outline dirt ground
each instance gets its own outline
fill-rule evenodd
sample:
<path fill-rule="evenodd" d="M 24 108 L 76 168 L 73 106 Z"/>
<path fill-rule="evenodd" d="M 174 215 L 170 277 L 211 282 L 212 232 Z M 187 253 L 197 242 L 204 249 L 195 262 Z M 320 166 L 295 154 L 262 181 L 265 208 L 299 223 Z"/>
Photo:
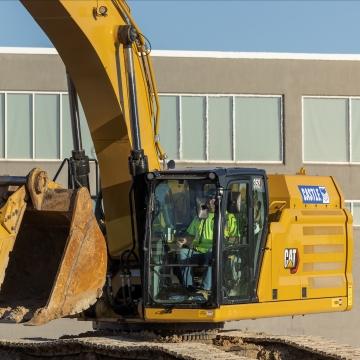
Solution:
<path fill-rule="evenodd" d="M 0 323 L 0 338 L 3 339 L 30 338 L 35 338 L 54 339 L 58 338 L 63 335 L 75 335 L 84 332 L 92 330 L 92 326 L 91 322 L 79 321 L 72 319 L 59 319 L 51 322 L 45 325 L 39 326 L 27 326 L 19 324 L 12 324 Z"/>
<path fill-rule="evenodd" d="M 278 335 L 295 335 L 316 336 L 335 341 L 341 344 L 347 344 L 352 346 L 359 347 L 360 343 L 359 318 L 360 307 L 356 306 L 352 311 L 348 312 L 335 313 L 315 314 L 303 316 L 287 317 L 237 321 L 226 323 L 226 329 L 233 329 L 254 332 L 263 332 L 267 334 Z"/>
<path fill-rule="evenodd" d="M 360 342 L 360 331 L 354 331 L 353 320 L 350 319 L 354 315 L 353 311 L 348 313 L 315 315 L 304 316 L 305 317 L 262 319 L 246 321 L 231 322 L 226 325 L 226 329 L 239 329 L 258 332 L 257 331 L 273 334 L 290 335 L 311 335 L 320 336 L 327 339 L 332 339 L 339 343 L 343 343 L 358 347 Z M 32 338 L 55 339 L 65 335 L 74 335 L 92 330 L 92 322 L 78 321 L 74 319 L 60 319 L 41 326 L 26 326 L 18 324 L 12 324 L 0 323 L 0 339 Z M 352 326 L 345 326 L 347 324 Z"/>

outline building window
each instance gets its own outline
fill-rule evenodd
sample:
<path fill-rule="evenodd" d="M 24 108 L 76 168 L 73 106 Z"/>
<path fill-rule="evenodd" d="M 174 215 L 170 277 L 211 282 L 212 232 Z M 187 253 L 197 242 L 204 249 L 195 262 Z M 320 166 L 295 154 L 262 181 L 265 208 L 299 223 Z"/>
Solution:
<path fill-rule="evenodd" d="M 342 163 L 346 164 L 351 163 L 360 163 L 360 144 L 357 140 L 360 135 L 360 99 L 355 97 L 303 97 L 303 161 L 310 163 Z"/>
<path fill-rule="evenodd" d="M 206 160 L 206 118 L 206 98 L 203 96 L 183 96 L 181 99 L 182 118 L 181 127 L 181 137 L 182 141 L 181 146 L 181 152 L 182 158 L 192 160 Z"/>
<path fill-rule="evenodd" d="M 62 127 L 63 131 L 62 136 L 62 158 L 70 157 L 73 149 L 73 142 L 71 124 L 70 111 L 69 98 L 67 93 L 62 94 Z M 96 158 L 96 154 L 94 146 L 92 140 L 91 135 L 83 109 L 79 99 L 79 108 L 80 126 L 82 141 L 83 148 L 86 154 L 90 158 Z"/>
<path fill-rule="evenodd" d="M 71 127 L 69 101 L 67 93 L 27 92 L 0 92 L 0 159 L 13 160 L 60 160 L 71 155 L 73 144 Z M 89 130 L 83 110 L 80 103 L 80 120 L 84 150 L 89 157 L 94 157 L 95 153 Z"/>
<path fill-rule="evenodd" d="M 6 143 L 6 153 L 8 158 L 23 159 L 29 159 L 33 158 L 33 110 L 32 95 L 26 94 L 8 94 L 6 100 Z"/>
<path fill-rule="evenodd" d="M 246 95 L 170 95 L 164 94 L 160 96 L 161 110 L 160 133 L 160 141 L 170 158 L 186 162 L 231 162 L 242 163 L 246 162 L 271 163 L 283 163 L 282 114 L 282 96 L 276 95 L 266 96 Z"/>
<path fill-rule="evenodd" d="M 236 97 L 235 100 L 236 148 L 236 160 L 243 161 L 249 160 L 260 161 L 268 161 L 270 162 L 275 160 L 282 161 L 282 97 L 258 97 L 254 98 L 242 97 Z"/>
<path fill-rule="evenodd" d="M 233 156 L 232 145 L 232 105 L 230 97 L 208 97 L 208 132 L 209 136 L 208 141 L 208 160 L 217 161 L 229 161 L 234 160 Z"/>
<path fill-rule="evenodd" d="M 60 158 L 60 96 L 53 94 L 35 94 L 34 105 L 34 128 L 35 158 L 44 159 L 56 159 Z"/>
<path fill-rule="evenodd" d="M 346 200 L 345 203 L 345 207 L 352 213 L 353 217 L 353 226 L 359 227 L 360 225 L 360 200 Z"/>
<path fill-rule="evenodd" d="M 170 159 L 179 159 L 179 140 L 178 136 L 179 128 L 179 99 L 175 96 L 168 96 L 160 98 L 160 110 L 161 118 L 165 118 L 166 120 L 160 122 L 160 134 L 164 134 L 161 137 L 161 144 L 166 150 L 167 154 Z"/>
<path fill-rule="evenodd" d="M 5 135 L 5 94 L 1 93 L 0 94 L 0 159 L 5 157 L 5 138 L 4 133 Z"/>

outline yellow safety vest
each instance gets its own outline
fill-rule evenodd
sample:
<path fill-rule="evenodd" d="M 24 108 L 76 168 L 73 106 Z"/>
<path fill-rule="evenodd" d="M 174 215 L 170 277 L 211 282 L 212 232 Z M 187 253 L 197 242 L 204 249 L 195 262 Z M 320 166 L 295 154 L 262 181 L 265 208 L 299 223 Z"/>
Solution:
<path fill-rule="evenodd" d="M 193 248 L 197 251 L 201 253 L 205 253 L 212 249 L 213 243 L 214 213 L 209 213 L 207 219 L 199 219 L 197 216 L 193 219 L 186 231 L 189 235 L 194 236 L 193 244 Z M 236 219 L 234 215 L 227 213 L 226 216 L 226 224 L 224 233 L 225 237 L 238 236 L 238 232 Z"/>

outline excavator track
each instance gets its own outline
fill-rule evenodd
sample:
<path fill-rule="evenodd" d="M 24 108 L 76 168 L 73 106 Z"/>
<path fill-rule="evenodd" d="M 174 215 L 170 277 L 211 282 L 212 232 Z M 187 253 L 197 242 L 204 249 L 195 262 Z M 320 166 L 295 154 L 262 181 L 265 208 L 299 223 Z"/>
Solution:
<path fill-rule="evenodd" d="M 172 342 L 168 339 L 131 334 L 118 336 L 93 336 L 54 340 L 39 340 L 35 339 L 17 340 L 0 340 L 0 359 L 23 360 L 52 358 L 57 359 L 87 359 L 96 360 L 119 359 L 128 360 L 139 359 L 143 360 L 150 359 L 170 360 L 174 359 L 189 360 L 243 360 L 247 359 L 276 360 L 285 360 L 305 359 L 310 360 L 347 359 L 360 359 L 360 348 L 337 344 L 331 341 L 320 338 L 305 336 L 277 336 L 236 331 L 225 331 L 219 333 L 213 341 L 183 341 L 179 338 Z"/>
<path fill-rule="evenodd" d="M 51 341 L 32 341 L 28 340 L 16 341 L 0 341 L 0 359 L 19 359 L 24 360 L 40 358 L 71 359 L 122 359 L 126 360 L 141 359 L 154 359 L 169 360 L 178 359 L 195 360 L 222 359 L 237 360 L 243 358 L 236 355 L 229 354 L 221 350 L 205 344 L 193 342 L 167 343 L 147 341 L 141 341 L 124 337 L 109 337 L 105 338 L 97 337 L 92 337 L 88 338 L 82 338 Z"/>

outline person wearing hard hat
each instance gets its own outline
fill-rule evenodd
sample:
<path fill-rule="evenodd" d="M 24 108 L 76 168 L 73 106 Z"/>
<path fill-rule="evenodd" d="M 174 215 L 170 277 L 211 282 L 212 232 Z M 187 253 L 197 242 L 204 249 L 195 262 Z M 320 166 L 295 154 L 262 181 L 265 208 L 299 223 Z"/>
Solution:
<path fill-rule="evenodd" d="M 188 227 L 185 236 L 177 239 L 177 244 L 180 248 L 179 253 L 180 263 L 190 265 L 207 266 L 203 276 L 200 291 L 206 299 L 211 289 L 212 268 L 211 265 L 213 242 L 214 228 L 215 206 L 216 197 L 212 194 L 206 201 L 201 204 L 197 215 L 192 221 Z M 195 290 L 194 286 L 192 268 L 191 266 L 183 266 L 180 271 L 182 284 L 190 290 Z M 225 237 L 237 236 L 237 223 L 233 214 L 227 213 L 225 231 Z"/>

